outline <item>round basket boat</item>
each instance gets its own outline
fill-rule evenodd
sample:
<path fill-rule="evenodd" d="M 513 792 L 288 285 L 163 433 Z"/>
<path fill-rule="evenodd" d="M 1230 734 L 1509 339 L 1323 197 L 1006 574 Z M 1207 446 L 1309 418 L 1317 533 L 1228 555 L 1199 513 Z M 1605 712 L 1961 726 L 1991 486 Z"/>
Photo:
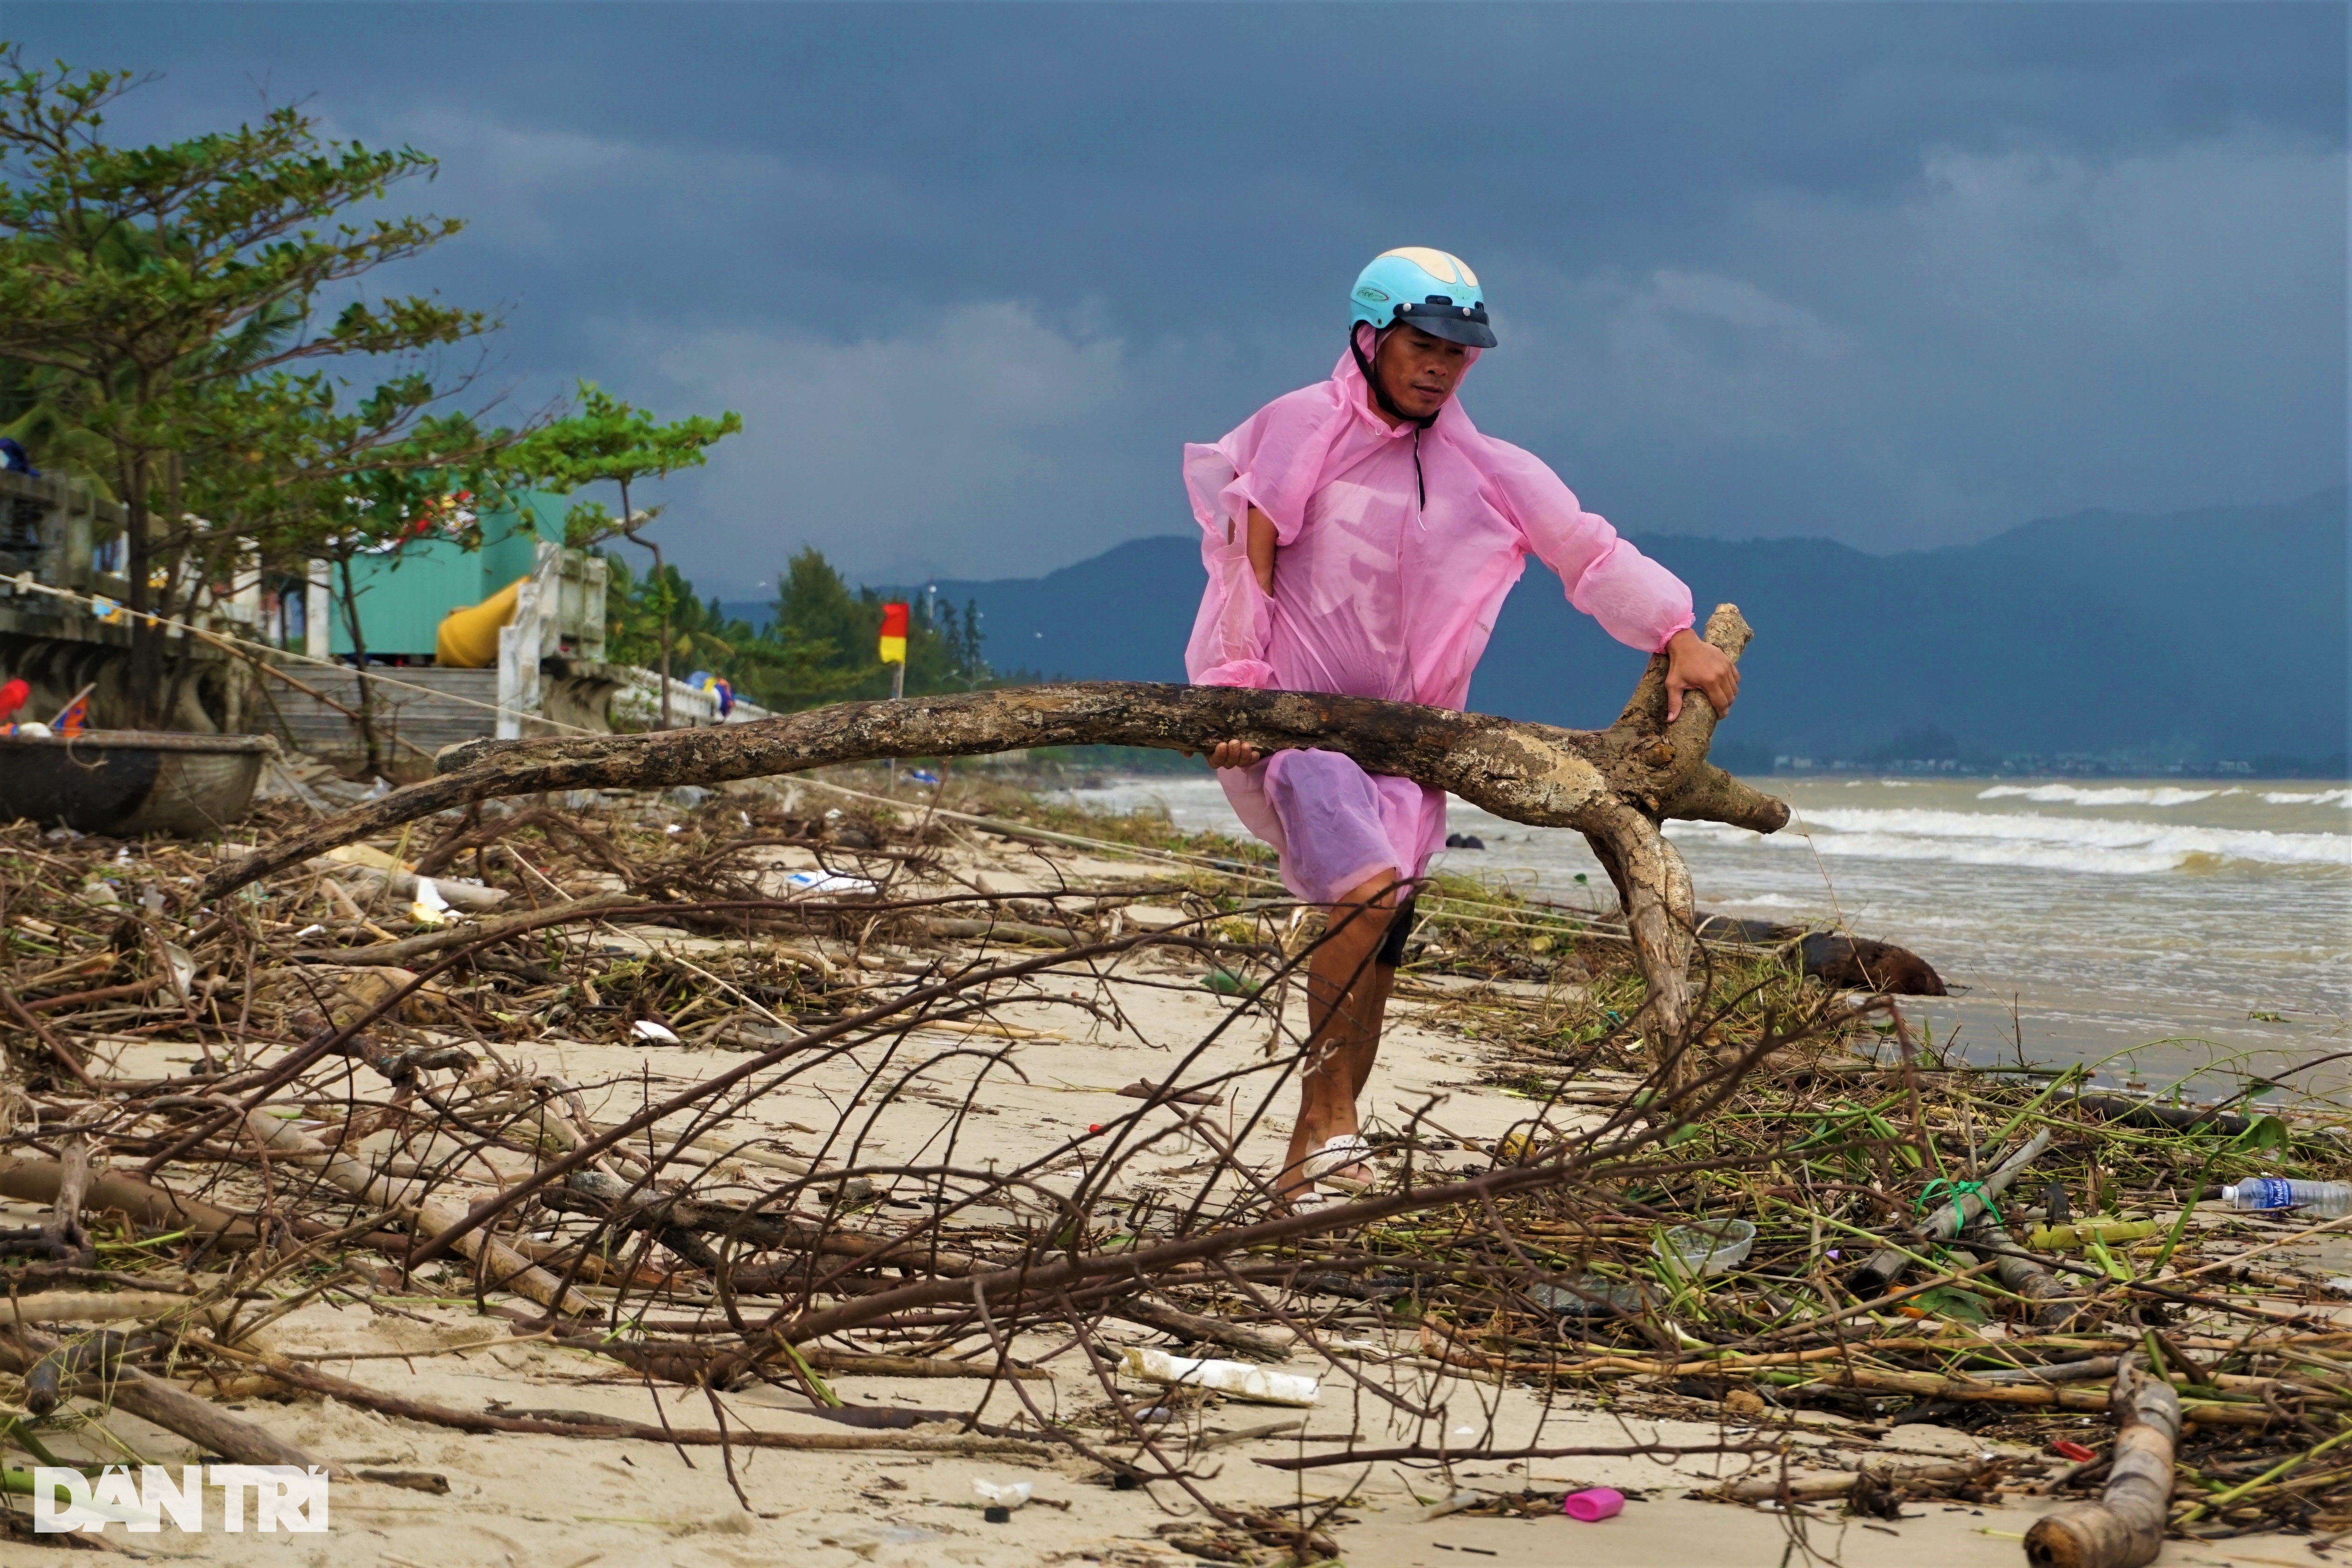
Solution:
<path fill-rule="evenodd" d="M 266 736 L 102 730 L 68 737 L 0 736 L 0 821 L 20 817 L 83 832 L 129 837 L 152 832 L 201 836 L 239 820 L 249 807 L 265 761 L 277 751 L 275 740 Z"/>

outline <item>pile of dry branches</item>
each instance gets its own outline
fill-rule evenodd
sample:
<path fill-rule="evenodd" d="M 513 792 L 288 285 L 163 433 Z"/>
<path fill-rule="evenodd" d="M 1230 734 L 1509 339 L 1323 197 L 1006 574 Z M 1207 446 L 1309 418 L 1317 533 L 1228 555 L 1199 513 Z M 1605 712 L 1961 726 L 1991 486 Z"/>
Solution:
<path fill-rule="evenodd" d="M 2150 1527 L 2126 1493 L 2173 1451 L 2153 1529 L 2352 1529 L 2352 1340 L 2297 1265 L 2297 1223 L 2196 1207 L 2241 1175 L 2343 1175 L 2343 1124 L 2320 1104 L 2286 1116 L 2168 1114 L 2083 1094 L 2072 1072 L 1970 1070 L 1922 1045 L 1891 998 L 1832 992 L 1773 954 L 1522 902 L 1433 903 L 1435 938 L 1404 981 L 1524 1113 L 1501 1138 L 1451 1133 L 1430 1107 L 1371 1129 L 1381 1178 L 1352 1201 L 1293 1213 L 1241 1145 L 1289 1103 L 1306 1061 L 1297 985 L 1318 926 L 1224 846 L 1170 853 L 810 782 L 627 792 L 559 780 L 517 805 L 464 792 L 328 823 L 291 800 L 267 806 L 243 851 L 0 828 L 1 1196 L 45 1212 L 0 1238 L 6 1444 L 46 1463 L 45 1430 L 110 1403 L 245 1463 L 310 1459 L 223 1406 L 229 1398 L 320 1396 L 447 1427 L 719 1448 L 757 1447 L 1076 1455 L 1116 1485 L 1175 1489 L 1205 1511 L 1194 1551 L 1328 1555 L 1331 1507 L 1255 1513 L 1219 1500 L 1199 1387 L 1137 1396 L 1120 1373 L 1125 1331 L 1141 1325 L 1217 1356 L 1328 1358 L 1380 1434 L 1275 1462 L 1288 1469 L 1669 1450 L 1449 1438 L 1439 1388 L 1460 1380 L 1536 1388 L 1549 1406 L 1717 1421 L 1708 1450 L 1753 1457 L 1726 1499 L 1888 1512 L 1906 1497 L 2101 1490 L 2080 1562 L 2130 1562 Z M 318 1300 L 394 1312 L 420 1302 L 471 1302 L 489 1336 L 535 1337 L 709 1396 L 709 1426 L 445 1407 L 387 1395 L 264 1348 L 258 1330 Z M 1121 985 L 1206 985 L 1225 1000 L 1222 1022 L 1131 1089 L 1124 1115 L 1038 1143 L 1015 1166 L 962 1152 L 989 1100 L 1045 1004 L 1116 1034 Z M 951 1427 L 776 1433 L 730 1426 L 723 1395 L 764 1382 L 839 1412 L 834 1382 L 864 1373 L 983 1379 L 988 1392 Z M 548 1039 L 616 1046 L 691 1070 L 572 1083 L 533 1064 Z M 1874 1439 L 1917 1421 L 2017 1443 L 2000 1457 L 1895 1466 Z M 1752 1250 L 1720 1274 L 1675 1264 L 1667 1231 L 1734 1220 L 1753 1227 Z M 994 843 L 1038 851 L 1018 879 L 972 874 L 971 852 Z M 1037 1393 L 1055 1366 L 1082 1368 L 1100 1396 L 1075 1410 Z M 1578 983 L 1439 990 L 1442 968 Z M 835 1113 L 791 1124 L 772 1107 L 814 1085 Z M 892 1134 L 916 1104 L 948 1113 L 919 1148 Z M 2129 1456 L 2106 1451 L 2111 1397 L 2123 1403 Z M 1091 876 L 1060 846 L 1122 862 Z M 2056 1437 L 2090 1446 L 2088 1460 L 2050 1457 Z"/>

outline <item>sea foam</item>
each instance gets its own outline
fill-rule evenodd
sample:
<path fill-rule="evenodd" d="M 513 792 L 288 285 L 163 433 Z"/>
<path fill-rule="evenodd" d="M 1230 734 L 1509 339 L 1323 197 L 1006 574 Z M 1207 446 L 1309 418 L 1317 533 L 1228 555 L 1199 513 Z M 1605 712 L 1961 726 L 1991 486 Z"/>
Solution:
<path fill-rule="evenodd" d="M 1783 833 L 1761 840 L 1744 830 L 1676 822 L 1668 831 L 1675 835 L 1811 849 L 1821 855 L 2022 867 L 2108 874 L 2147 874 L 2209 867 L 2231 861 L 2281 866 L 2352 866 L 2352 833 L 2288 833 L 2137 821 L 2045 816 L 2041 814 L 1827 808 L 1805 810 Z"/>

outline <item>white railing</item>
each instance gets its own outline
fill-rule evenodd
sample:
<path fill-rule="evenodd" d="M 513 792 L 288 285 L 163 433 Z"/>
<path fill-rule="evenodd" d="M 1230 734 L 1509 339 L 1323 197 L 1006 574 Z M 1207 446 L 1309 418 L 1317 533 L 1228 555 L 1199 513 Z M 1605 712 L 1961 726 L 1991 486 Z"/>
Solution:
<path fill-rule="evenodd" d="M 717 694 L 688 684 L 674 676 L 669 680 L 672 727 L 683 728 L 746 722 L 774 716 L 770 711 L 737 697 L 730 714 L 721 718 Z M 649 728 L 660 724 L 661 679 L 656 672 L 633 668 L 623 674 L 623 686 L 611 696 L 608 711 L 614 725 L 629 724 Z"/>
<path fill-rule="evenodd" d="M 549 657 L 562 654 L 592 661 L 601 660 L 604 651 L 607 564 L 601 556 L 543 542 L 538 545 L 533 570 L 520 587 L 514 614 L 499 632 L 497 735 L 501 738 L 520 738 L 525 716 L 542 713 L 544 698 L 542 665 Z"/>

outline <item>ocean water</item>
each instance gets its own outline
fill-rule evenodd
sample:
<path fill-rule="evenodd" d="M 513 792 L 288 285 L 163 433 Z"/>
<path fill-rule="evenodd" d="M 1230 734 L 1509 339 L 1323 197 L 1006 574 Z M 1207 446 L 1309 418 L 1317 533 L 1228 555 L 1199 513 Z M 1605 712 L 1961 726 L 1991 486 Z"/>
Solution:
<path fill-rule="evenodd" d="M 2099 1063 L 2102 1082 L 2208 1091 L 2248 1071 L 2331 1094 L 2352 1085 L 2352 1062 L 2320 1060 L 2352 1046 L 2352 789 L 2315 781 L 2039 781 L 1833 776 L 1757 780 L 1793 807 L 1791 825 L 1769 837 L 1707 823 L 1670 822 L 1667 832 L 1690 866 L 1702 910 L 1790 923 L 1832 925 L 1912 948 L 1930 960 L 1957 995 L 1913 1004 L 1911 1014 L 1971 1060 Z M 1485 841 L 1484 852 L 1450 851 L 1438 864 L 1572 906 L 1614 903 L 1580 834 L 1514 824 L 1454 800 L 1449 825 Z M 1071 795 L 1094 809 L 1126 810 L 1157 800 L 1182 826 L 1241 831 L 1212 778 L 1121 780 Z"/>

